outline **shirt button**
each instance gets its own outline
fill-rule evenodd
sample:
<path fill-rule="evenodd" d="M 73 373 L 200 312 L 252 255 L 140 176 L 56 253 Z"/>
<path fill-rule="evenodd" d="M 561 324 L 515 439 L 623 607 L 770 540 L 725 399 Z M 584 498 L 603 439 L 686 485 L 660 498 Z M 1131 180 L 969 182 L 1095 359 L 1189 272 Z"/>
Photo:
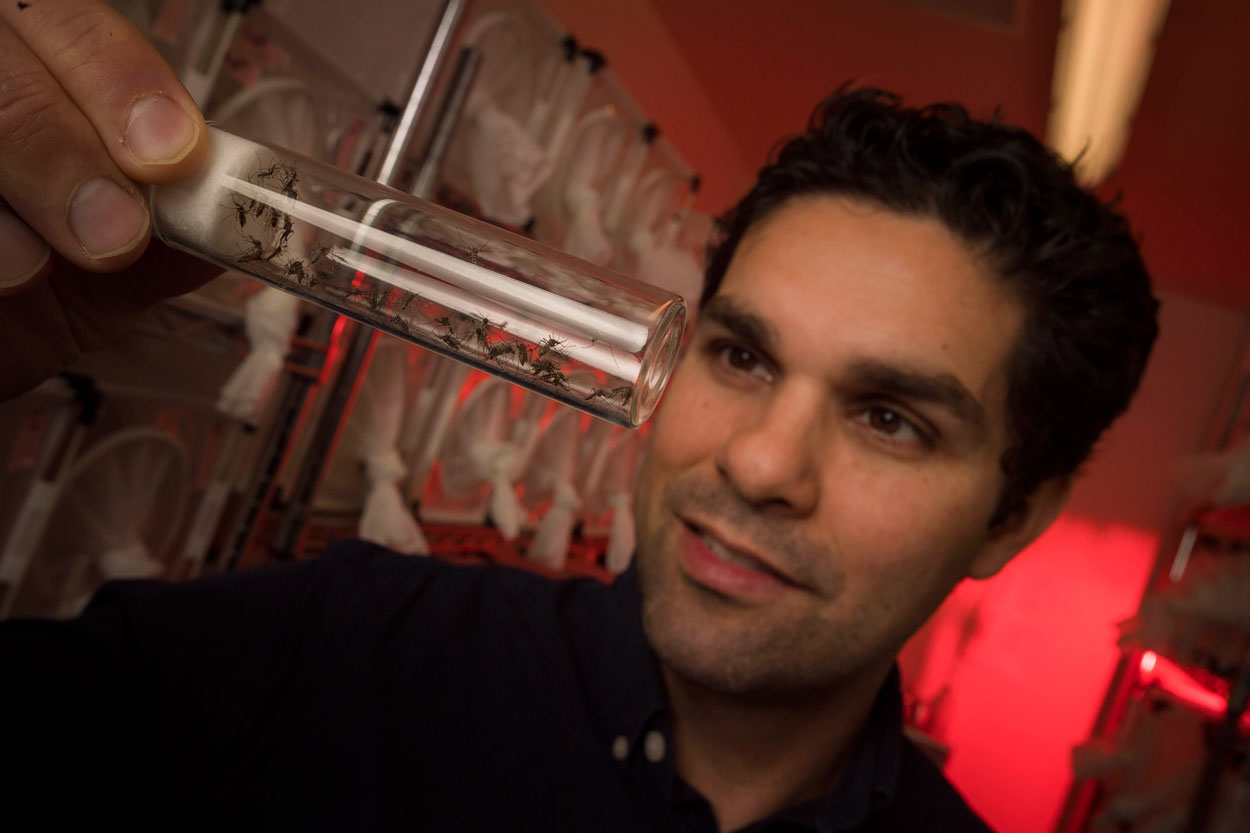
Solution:
<path fill-rule="evenodd" d="M 658 763 L 664 758 L 666 750 L 666 742 L 664 736 L 658 731 L 652 730 L 646 736 L 644 742 L 644 752 L 647 760 L 653 763 Z"/>
<path fill-rule="evenodd" d="M 619 761 L 623 761 L 628 757 L 629 749 L 629 744 L 628 739 L 622 735 L 617 737 L 613 740 L 611 751 L 613 758 Z"/>

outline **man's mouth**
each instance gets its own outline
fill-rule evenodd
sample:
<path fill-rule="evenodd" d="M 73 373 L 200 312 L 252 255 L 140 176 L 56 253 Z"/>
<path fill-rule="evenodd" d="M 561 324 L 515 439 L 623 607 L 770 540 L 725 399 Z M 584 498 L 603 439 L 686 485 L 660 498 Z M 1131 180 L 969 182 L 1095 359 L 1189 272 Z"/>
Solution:
<path fill-rule="evenodd" d="M 731 546 L 709 531 L 683 520 L 682 544 L 679 555 L 681 570 L 693 581 L 721 595 L 748 600 L 762 600 L 794 587 L 794 583 L 764 560 L 740 548 Z"/>

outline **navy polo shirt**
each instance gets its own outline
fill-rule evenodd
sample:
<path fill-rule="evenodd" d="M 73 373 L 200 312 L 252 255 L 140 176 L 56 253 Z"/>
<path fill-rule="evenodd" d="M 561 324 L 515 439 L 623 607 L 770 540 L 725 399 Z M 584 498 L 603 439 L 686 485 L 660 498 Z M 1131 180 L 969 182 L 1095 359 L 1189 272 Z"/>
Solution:
<path fill-rule="evenodd" d="M 710 806 L 675 772 L 666 699 L 655 659 L 641 631 L 639 586 L 631 570 L 610 586 L 591 579 L 552 580 L 510 568 L 402 556 L 356 541 L 338 543 L 321 559 L 179 584 L 121 581 L 102 590 L 82 617 L 69 623 L 11 622 L 0 625 L 0 708 L 11 726 L 5 754 L 16 769 L 6 780 L 18 814 L 34 814 L 47 826 L 124 820 L 131 829 L 391 831 L 716 831 Z M 828 795 L 747 826 L 746 831 L 981 831 L 985 828 L 925 756 L 903 738 L 896 673 L 882 689 L 843 777 Z M 42 797 L 49 784 L 64 798 L 50 803 Z"/>

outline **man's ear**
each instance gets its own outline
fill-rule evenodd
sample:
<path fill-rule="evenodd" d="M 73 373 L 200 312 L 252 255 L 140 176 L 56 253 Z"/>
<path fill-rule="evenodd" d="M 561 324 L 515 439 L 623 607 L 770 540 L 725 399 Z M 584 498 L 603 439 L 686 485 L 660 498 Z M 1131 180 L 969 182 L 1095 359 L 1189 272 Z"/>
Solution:
<path fill-rule="evenodd" d="M 1072 488 L 1072 477 L 1064 476 L 1045 481 L 1036 488 L 1019 510 L 990 531 L 981 549 L 969 564 L 968 576 L 978 580 L 988 578 L 996 574 L 1015 556 L 1045 531 L 1065 507 Z"/>

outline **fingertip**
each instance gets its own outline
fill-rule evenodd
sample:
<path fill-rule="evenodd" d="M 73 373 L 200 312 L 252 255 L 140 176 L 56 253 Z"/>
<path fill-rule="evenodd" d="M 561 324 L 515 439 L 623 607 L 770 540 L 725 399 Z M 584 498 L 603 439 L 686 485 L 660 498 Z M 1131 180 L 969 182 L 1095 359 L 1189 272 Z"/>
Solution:
<path fill-rule="evenodd" d="M 76 187 L 67 204 L 66 221 L 84 257 L 75 258 L 85 268 L 94 271 L 112 271 L 133 262 L 142 252 L 150 236 L 151 218 L 145 199 L 131 182 L 120 183 L 108 176 L 94 175 L 85 179 Z"/>
<path fill-rule="evenodd" d="M 77 267 L 86 272 L 98 274 L 109 274 L 116 273 L 129 268 L 141 260 L 151 246 L 151 235 L 149 231 L 145 231 L 130 246 L 107 256 L 98 258 L 74 258 L 71 262 Z"/>
<path fill-rule="evenodd" d="M 0 250 L 6 254 L 0 261 L 0 296 L 19 291 L 48 273 L 51 261 L 51 247 L 39 237 L 16 215 L 4 208 L 0 208 Z"/>
<path fill-rule="evenodd" d="M 139 181 L 154 183 L 173 181 L 190 174 L 203 160 L 208 148 L 207 128 L 202 115 L 194 105 L 162 91 L 150 91 L 135 96 L 127 109 L 123 122 L 122 143 L 132 176 Z"/>

